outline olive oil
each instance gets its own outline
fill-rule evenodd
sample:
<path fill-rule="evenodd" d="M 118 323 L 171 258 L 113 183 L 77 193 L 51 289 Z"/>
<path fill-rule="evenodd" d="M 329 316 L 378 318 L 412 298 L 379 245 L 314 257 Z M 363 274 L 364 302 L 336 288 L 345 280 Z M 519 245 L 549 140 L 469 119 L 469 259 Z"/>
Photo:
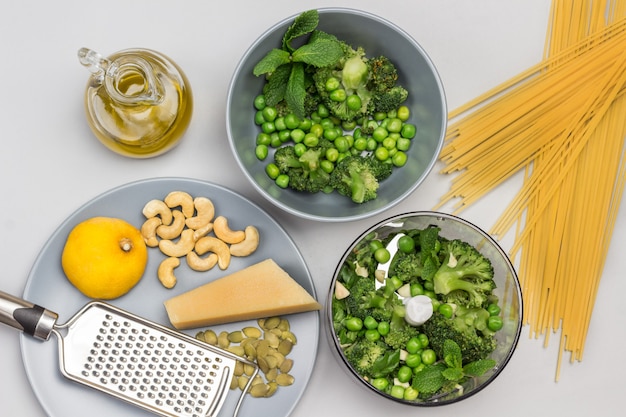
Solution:
<path fill-rule="evenodd" d="M 180 68 L 168 58 L 157 52 L 144 49 L 123 50 L 105 59 L 90 50 L 82 49 L 79 53 L 82 63 L 92 71 L 85 95 L 85 107 L 89 126 L 97 138 L 108 148 L 122 155 L 137 158 L 146 158 L 163 154 L 177 145 L 189 125 L 193 107 L 192 95 L 188 80 Z"/>

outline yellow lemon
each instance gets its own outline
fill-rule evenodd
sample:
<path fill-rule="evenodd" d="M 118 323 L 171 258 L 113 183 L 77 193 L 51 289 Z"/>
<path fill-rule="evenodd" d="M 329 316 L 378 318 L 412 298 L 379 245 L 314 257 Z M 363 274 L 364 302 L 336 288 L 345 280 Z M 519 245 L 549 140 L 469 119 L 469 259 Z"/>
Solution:
<path fill-rule="evenodd" d="M 146 245 L 140 231 L 135 227 L 122 219 L 109 217 L 93 217 L 76 225 L 69 234 L 62 253 L 62 267 L 69 281 L 87 297 L 101 299 L 113 299 L 125 294 L 133 288 L 143 276 L 146 267 L 148 254 Z"/>

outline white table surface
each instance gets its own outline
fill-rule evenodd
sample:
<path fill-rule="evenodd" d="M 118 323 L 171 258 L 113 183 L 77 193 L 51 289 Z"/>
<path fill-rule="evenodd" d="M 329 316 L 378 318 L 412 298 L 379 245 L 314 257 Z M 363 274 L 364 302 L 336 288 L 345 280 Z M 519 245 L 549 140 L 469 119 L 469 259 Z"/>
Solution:
<path fill-rule="evenodd" d="M 251 187 L 237 166 L 226 141 L 224 110 L 228 82 L 240 57 L 257 36 L 280 19 L 310 8 L 339 5 L 371 11 L 403 27 L 427 50 L 438 69 L 446 90 L 450 110 L 532 65 L 541 58 L 550 4 L 550 0 L 396 1 L 349 0 L 339 3 L 328 1 L 194 1 L 176 2 L 159 0 L 49 1 L 24 0 L 4 3 L 0 15 L 0 77 L 1 83 L 0 118 L 2 149 L 0 153 L 0 258 L 4 268 L 0 275 L 0 289 L 21 295 L 30 269 L 44 243 L 62 221 L 85 202 L 107 190 L 134 180 L 163 176 L 189 177 L 216 182 L 239 192 L 270 212 L 296 241 L 311 271 L 319 297 L 325 295 L 334 267 L 347 245 L 366 227 L 394 213 L 432 208 L 447 188 L 450 179 L 433 172 L 421 188 L 403 202 L 379 217 L 343 224 L 315 223 L 276 210 Z M 512 360 L 495 383 L 463 403 L 438 408 L 416 409 L 386 402 L 368 396 L 339 369 L 323 334 L 320 338 L 318 359 L 307 390 L 293 412 L 292 417 L 378 415 L 410 416 L 415 415 L 511 416 L 546 415 L 589 416 L 598 412 L 610 417 L 620 414 L 626 363 L 622 349 L 626 343 L 626 317 L 624 306 L 626 258 L 618 252 L 626 237 L 626 207 L 622 207 L 604 272 L 582 362 L 563 365 L 560 382 L 554 382 L 557 352 L 556 335 L 545 349 L 542 340 L 531 339 L 526 327 Z M 169 55 L 186 71 L 194 92 L 195 112 L 184 140 L 174 151 L 147 161 L 125 158 L 108 151 L 90 134 L 83 112 L 83 93 L 88 73 L 77 61 L 76 51 L 85 45 L 106 55 L 130 47 L 148 47 Z M 21 360 L 18 332 L 3 325 L 0 329 L 0 416 L 45 416 L 30 387 Z M 462 215 L 487 230 L 520 184 L 512 180 Z M 504 248 L 510 247 L 510 241 L 502 240 Z"/>

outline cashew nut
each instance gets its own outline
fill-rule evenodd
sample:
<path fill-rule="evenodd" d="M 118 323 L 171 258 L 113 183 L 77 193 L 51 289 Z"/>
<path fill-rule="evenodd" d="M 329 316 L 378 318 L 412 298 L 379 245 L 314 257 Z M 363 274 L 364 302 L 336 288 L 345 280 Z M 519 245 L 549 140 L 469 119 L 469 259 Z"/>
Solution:
<path fill-rule="evenodd" d="M 176 238 L 180 236 L 185 226 L 185 215 L 179 210 L 172 210 L 173 222 L 169 225 L 161 225 L 156 228 L 156 233 L 160 238 L 165 239 L 171 240 Z"/>
<path fill-rule="evenodd" d="M 213 231 L 217 237 L 227 243 L 231 244 L 235 244 L 240 242 L 245 239 L 245 232 L 242 230 L 232 231 L 229 227 L 227 218 L 223 216 L 218 216 L 213 223 Z"/>
<path fill-rule="evenodd" d="M 203 258 L 198 255 L 195 251 L 190 251 L 192 252 L 187 253 L 186 258 L 187 263 L 190 268 L 196 271 L 207 271 L 213 268 L 218 262 L 218 255 L 214 253 L 210 253 L 208 256 Z"/>
<path fill-rule="evenodd" d="M 163 224 L 160 217 L 151 217 L 146 220 L 142 225 L 140 230 L 145 242 L 147 246 L 152 247 L 158 247 L 158 240 L 156 236 L 156 228 Z"/>
<path fill-rule="evenodd" d="M 191 195 L 186 192 L 182 191 L 172 191 L 165 197 L 164 201 L 169 208 L 174 208 L 180 206 L 182 211 L 186 218 L 193 217 L 195 210 L 193 199 Z"/>
<path fill-rule="evenodd" d="M 159 249 L 166 255 L 172 257 L 180 257 L 184 256 L 189 252 L 193 250 L 195 243 L 193 236 L 193 230 L 189 229 L 186 229 L 181 232 L 179 240 L 175 242 L 171 240 L 164 239 L 159 241 Z"/>
<path fill-rule="evenodd" d="M 254 252 L 257 248 L 259 244 L 259 234 L 258 229 L 254 226 L 250 225 L 245 228 L 245 239 L 241 242 L 230 245 L 230 252 L 232 256 L 239 256 L 237 257 L 247 256 Z"/>
<path fill-rule="evenodd" d="M 169 289 L 174 287 L 177 281 L 177 279 L 174 274 L 174 269 L 180 265 L 180 260 L 176 257 L 170 257 L 165 259 L 160 263 L 157 271 L 157 275 L 159 279 L 163 286 Z"/>
<path fill-rule="evenodd" d="M 195 243 L 195 251 L 198 255 L 202 255 L 208 252 L 212 252 L 216 254 L 218 258 L 218 267 L 224 271 L 230 265 L 231 256 L 228 244 L 218 238 L 211 236 L 204 236 Z"/>
<path fill-rule="evenodd" d="M 197 197 L 193 200 L 196 211 L 196 216 L 187 218 L 186 223 L 187 227 L 196 230 L 206 225 L 212 221 L 214 216 L 215 212 L 214 206 L 211 200 L 205 197 Z"/>
<path fill-rule="evenodd" d="M 153 199 L 147 203 L 144 207 L 142 212 L 146 218 L 150 218 L 160 216 L 161 220 L 164 225 L 168 225 L 172 223 L 173 217 L 170 209 L 163 200 Z"/>
<path fill-rule="evenodd" d="M 197 240 L 196 241 L 202 237 L 210 233 L 213 229 L 213 224 L 214 223 L 210 222 L 208 224 L 204 226 L 194 230 L 194 240 Z"/>

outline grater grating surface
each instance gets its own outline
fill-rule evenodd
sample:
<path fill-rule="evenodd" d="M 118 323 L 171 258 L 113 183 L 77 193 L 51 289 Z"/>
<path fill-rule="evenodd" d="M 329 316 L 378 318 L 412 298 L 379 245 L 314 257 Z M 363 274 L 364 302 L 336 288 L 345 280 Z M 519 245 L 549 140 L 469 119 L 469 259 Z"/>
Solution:
<path fill-rule="evenodd" d="M 67 323 L 52 330 L 58 336 L 61 370 L 67 378 L 92 387 L 162 416 L 173 417 L 197 417 L 217 415 L 226 397 L 236 361 L 242 359 L 232 354 L 104 303 L 94 302 L 88 304 Z M 66 328 L 66 335 L 61 334 Z"/>
<path fill-rule="evenodd" d="M 50 334 L 55 334 L 58 340 L 60 369 L 64 376 L 71 380 L 93 388 L 163 417 L 212 417 L 217 416 L 227 396 L 235 367 L 238 361 L 253 367 L 254 371 L 250 377 L 247 386 L 242 390 L 233 412 L 235 417 L 247 392 L 259 369 L 255 363 L 226 351 L 103 302 L 93 301 L 87 304 L 65 324 L 56 324 L 58 314 L 0 291 L 0 321 L 42 340 L 48 340 Z"/>

